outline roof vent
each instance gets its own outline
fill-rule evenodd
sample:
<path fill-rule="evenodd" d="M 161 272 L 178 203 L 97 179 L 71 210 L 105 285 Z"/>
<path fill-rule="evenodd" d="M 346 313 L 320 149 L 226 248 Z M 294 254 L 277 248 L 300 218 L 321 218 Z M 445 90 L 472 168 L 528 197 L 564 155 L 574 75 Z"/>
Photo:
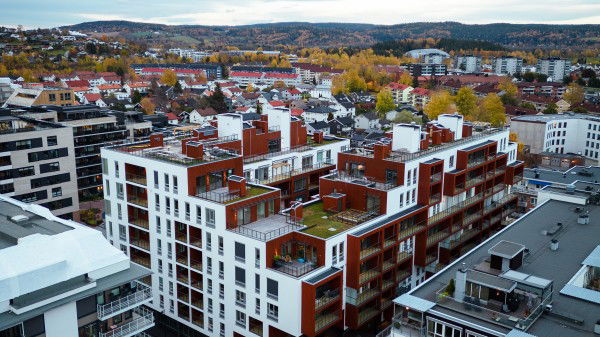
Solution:
<path fill-rule="evenodd" d="M 575 192 L 575 186 L 570 184 L 566 186 L 566 193 L 569 194 L 574 194 Z"/>
<path fill-rule="evenodd" d="M 550 249 L 553 251 L 557 251 L 559 247 L 559 245 L 558 240 L 554 239 L 552 239 L 550 245 Z"/>
<path fill-rule="evenodd" d="M 21 223 L 26 221 L 29 220 L 29 217 L 25 215 L 21 214 L 17 215 L 16 215 L 10 218 L 12 222 L 17 223 Z"/>
<path fill-rule="evenodd" d="M 589 224 L 589 215 L 587 214 L 582 214 L 578 216 L 577 223 L 582 225 Z"/>

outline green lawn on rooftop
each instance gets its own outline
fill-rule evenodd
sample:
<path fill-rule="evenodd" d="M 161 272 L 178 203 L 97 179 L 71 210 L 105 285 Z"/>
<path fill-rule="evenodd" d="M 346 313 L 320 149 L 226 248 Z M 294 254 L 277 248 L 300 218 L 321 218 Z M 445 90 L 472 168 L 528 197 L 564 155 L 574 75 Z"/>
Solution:
<path fill-rule="evenodd" d="M 333 213 L 323 210 L 323 202 L 318 202 L 303 208 L 303 224 L 308 227 L 302 232 L 323 238 L 327 238 L 336 235 L 353 227 L 352 225 L 333 220 L 332 219 Z M 332 228 L 336 230 L 329 230 Z"/>
<path fill-rule="evenodd" d="M 233 199 L 229 201 L 225 202 L 225 204 L 227 204 L 243 200 L 272 191 L 272 190 L 260 187 L 248 186 L 247 187 L 246 196 Z"/>

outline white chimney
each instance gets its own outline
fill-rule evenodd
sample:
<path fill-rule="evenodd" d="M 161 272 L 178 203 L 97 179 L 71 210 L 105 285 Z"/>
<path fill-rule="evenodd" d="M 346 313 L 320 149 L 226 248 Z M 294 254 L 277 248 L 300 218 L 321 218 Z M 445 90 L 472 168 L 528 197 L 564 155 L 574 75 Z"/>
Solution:
<path fill-rule="evenodd" d="M 218 136 L 221 137 L 236 136 L 241 140 L 243 136 L 242 134 L 243 130 L 243 119 L 240 114 L 227 113 L 223 114 L 217 114 L 218 130 Z"/>
<path fill-rule="evenodd" d="M 276 109 L 272 109 L 266 110 L 268 124 L 270 128 L 279 128 L 281 136 L 281 149 L 289 148 L 291 144 L 291 139 L 290 132 L 291 126 L 291 113 L 290 109 L 286 108 L 278 108 Z"/>
<path fill-rule="evenodd" d="M 462 132 L 464 121 L 463 116 L 458 114 L 443 114 L 438 116 L 437 120 L 439 124 L 446 128 L 450 129 L 454 134 L 454 139 L 457 140 L 462 139 Z"/>
<path fill-rule="evenodd" d="M 392 151 L 403 151 L 411 153 L 419 152 L 420 148 L 421 134 L 420 126 L 416 124 L 394 124 L 393 128 L 392 147 Z"/>

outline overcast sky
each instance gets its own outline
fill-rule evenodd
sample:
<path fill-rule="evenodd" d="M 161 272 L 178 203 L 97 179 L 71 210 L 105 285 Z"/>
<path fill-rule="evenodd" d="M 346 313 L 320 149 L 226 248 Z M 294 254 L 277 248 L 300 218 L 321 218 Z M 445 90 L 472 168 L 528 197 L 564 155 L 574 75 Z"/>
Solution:
<path fill-rule="evenodd" d="M 52 27 L 96 20 L 126 20 L 170 24 L 237 25 L 260 23 L 297 21 L 320 22 L 350 22 L 386 24 L 426 21 L 457 21 L 465 23 L 486 23 L 499 22 L 522 23 L 565 23 L 569 24 L 600 23 L 600 0 L 417 0 L 208 0 L 20 0 L 0 0 L 0 25 L 15 26 L 21 24 L 27 28 Z"/>

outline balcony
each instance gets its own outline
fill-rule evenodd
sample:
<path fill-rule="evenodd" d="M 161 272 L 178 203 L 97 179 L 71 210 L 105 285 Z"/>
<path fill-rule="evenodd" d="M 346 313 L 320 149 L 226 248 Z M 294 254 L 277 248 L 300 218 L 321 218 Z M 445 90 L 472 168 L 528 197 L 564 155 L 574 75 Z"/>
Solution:
<path fill-rule="evenodd" d="M 131 257 L 131 261 L 147 268 L 151 268 L 151 264 L 150 259 L 149 257 L 138 256 L 140 255 L 134 256 L 132 255 Z"/>
<path fill-rule="evenodd" d="M 330 304 L 334 302 L 340 298 L 340 293 L 339 289 L 334 289 L 336 290 L 331 290 L 325 291 L 323 295 L 322 296 L 315 299 L 315 310 L 318 310 L 325 307 Z"/>
<path fill-rule="evenodd" d="M 151 301 L 152 297 L 151 288 L 140 283 L 137 283 L 136 287 L 136 291 L 126 296 L 120 298 L 104 305 L 97 305 L 97 315 L 99 320 L 104 321 L 109 318 L 117 315 Z"/>
<path fill-rule="evenodd" d="M 463 221 L 463 227 L 465 227 L 467 226 L 481 217 L 481 214 L 478 212 L 476 212 L 472 214 L 466 214 L 466 215 Z"/>
<path fill-rule="evenodd" d="M 440 246 L 447 249 L 453 249 L 472 238 L 479 234 L 479 230 L 475 229 L 472 229 L 468 230 L 464 230 L 460 236 L 443 241 Z"/>
<path fill-rule="evenodd" d="M 435 244 L 445 238 L 450 234 L 449 230 L 445 230 L 430 234 L 432 235 L 428 235 L 427 242 L 427 247 L 429 247 Z"/>
<path fill-rule="evenodd" d="M 493 189 L 493 193 L 497 193 L 505 189 L 506 185 L 504 183 L 500 183 L 500 184 L 494 186 Z"/>
<path fill-rule="evenodd" d="M 150 246 L 148 241 L 140 238 L 130 238 L 130 244 L 136 247 L 143 249 L 147 251 L 150 251 Z"/>
<path fill-rule="evenodd" d="M 126 180 L 140 185 L 146 185 L 147 183 L 146 175 L 139 174 L 127 172 L 126 175 Z"/>
<path fill-rule="evenodd" d="M 390 299 L 386 298 L 382 298 L 380 306 L 381 306 L 381 310 L 387 309 L 389 307 L 393 304 L 393 301 Z"/>
<path fill-rule="evenodd" d="M 300 169 L 296 169 L 285 172 L 274 174 L 266 179 L 256 179 L 255 182 L 259 184 L 267 185 L 279 182 L 308 172 L 315 171 L 320 169 L 329 167 L 336 164 L 329 162 L 323 162 L 309 165 Z"/>
<path fill-rule="evenodd" d="M 148 202 L 146 198 L 141 196 L 135 195 L 129 195 L 128 193 L 127 198 L 128 202 L 142 207 L 147 208 L 148 204 Z"/>
<path fill-rule="evenodd" d="M 407 278 L 411 275 L 411 272 L 403 270 L 398 270 L 396 274 L 396 282 L 401 282 Z"/>
<path fill-rule="evenodd" d="M 198 271 L 202 271 L 202 260 L 190 259 L 190 267 Z"/>
<path fill-rule="evenodd" d="M 413 224 L 409 226 L 407 227 L 409 228 L 401 228 L 398 235 L 398 239 L 401 240 L 408 237 L 412 236 L 416 233 L 426 228 L 426 227 L 425 223 L 420 223 L 418 224 Z"/>
<path fill-rule="evenodd" d="M 480 164 L 481 164 L 486 161 L 486 160 L 485 156 L 481 155 L 477 155 L 479 156 L 470 156 L 470 157 L 467 162 L 467 167 L 470 168 L 471 168 Z"/>
<path fill-rule="evenodd" d="M 436 223 L 438 221 L 443 219 L 448 216 L 457 212 L 462 209 L 482 200 L 484 194 L 480 193 L 476 195 L 450 207 L 442 211 L 437 213 L 429 218 L 429 225 Z"/>
<path fill-rule="evenodd" d="M 394 236 L 390 236 L 392 237 L 386 237 L 384 240 L 384 248 L 386 248 L 396 243 L 396 237 Z"/>
<path fill-rule="evenodd" d="M 273 264 L 273 266 L 271 269 L 287 274 L 294 277 L 299 277 L 312 271 L 318 268 L 317 264 L 313 262 L 307 261 L 302 260 L 304 259 L 299 259 L 286 261 L 282 259 L 276 259 Z"/>
<path fill-rule="evenodd" d="M 523 178 L 523 174 L 521 173 L 522 174 L 515 175 L 512 180 L 513 184 L 515 184 L 522 180 Z"/>
<path fill-rule="evenodd" d="M 130 219 L 129 222 L 130 223 L 142 228 L 147 229 L 149 229 L 149 223 L 147 219 L 139 218 L 135 218 L 137 219 Z"/>
<path fill-rule="evenodd" d="M 315 321 L 315 332 L 317 333 L 324 329 L 328 327 L 333 323 L 339 320 L 339 314 L 336 312 L 329 312 L 331 313 L 327 313 L 321 314 L 316 316 Z"/>
<path fill-rule="evenodd" d="M 154 318 L 153 313 L 149 310 L 143 307 L 139 307 L 134 309 L 133 316 L 133 320 L 121 325 L 116 326 L 115 328 L 109 331 L 105 332 L 99 332 L 98 335 L 100 337 L 129 337 L 142 332 L 151 327 L 154 326 Z"/>
<path fill-rule="evenodd" d="M 481 183 L 484 181 L 484 176 L 482 175 L 479 176 L 467 178 L 466 183 L 466 187 L 469 188 Z"/>
<path fill-rule="evenodd" d="M 426 266 L 436 261 L 437 260 L 437 256 L 435 255 L 427 255 L 426 257 L 425 264 Z"/>
<path fill-rule="evenodd" d="M 379 247 L 380 243 L 376 243 L 364 248 L 361 248 L 360 253 L 360 259 L 363 259 L 377 253 L 381 251 L 381 248 Z"/>
<path fill-rule="evenodd" d="M 394 286 L 395 282 L 392 280 L 383 280 L 382 283 L 382 291 L 384 291 L 388 289 L 393 286 Z"/>
<path fill-rule="evenodd" d="M 432 204 L 439 203 L 441 200 L 441 193 L 438 192 L 430 196 L 429 201 L 430 206 Z"/>
<path fill-rule="evenodd" d="M 379 310 L 372 307 L 367 307 L 359 313 L 358 318 L 358 324 L 359 326 L 363 324 L 372 318 L 379 314 Z"/>
<path fill-rule="evenodd" d="M 358 294 L 357 298 L 356 299 L 356 307 L 360 306 L 380 294 L 380 290 L 372 288 L 362 292 L 363 293 Z"/>
<path fill-rule="evenodd" d="M 435 173 L 430 176 L 430 182 L 431 184 L 436 183 L 442 179 L 442 172 L 437 172 L 439 173 Z"/>
<path fill-rule="evenodd" d="M 412 257 L 412 252 L 410 251 L 405 251 L 403 252 L 398 252 L 397 257 L 397 263 L 399 264 L 404 262 Z"/>
<path fill-rule="evenodd" d="M 389 259 L 384 261 L 383 262 L 382 267 L 382 271 L 384 272 L 390 269 L 395 266 L 395 260 L 392 258 Z"/>
<path fill-rule="evenodd" d="M 219 188 L 214 190 L 198 193 L 196 196 L 200 198 L 223 204 L 228 204 L 250 198 L 271 192 L 276 191 L 270 187 L 269 189 L 261 187 L 247 185 L 246 194 L 247 195 L 241 196 L 239 191 L 231 191 L 226 187 Z"/>
<path fill-rule="evenodd" d="M 380 275 L 381 273 L 376 269 L 378 268 L 374 268 L 360 273 L 359 276 L 359 283 L 361 284 L 374 278 Z"/>

